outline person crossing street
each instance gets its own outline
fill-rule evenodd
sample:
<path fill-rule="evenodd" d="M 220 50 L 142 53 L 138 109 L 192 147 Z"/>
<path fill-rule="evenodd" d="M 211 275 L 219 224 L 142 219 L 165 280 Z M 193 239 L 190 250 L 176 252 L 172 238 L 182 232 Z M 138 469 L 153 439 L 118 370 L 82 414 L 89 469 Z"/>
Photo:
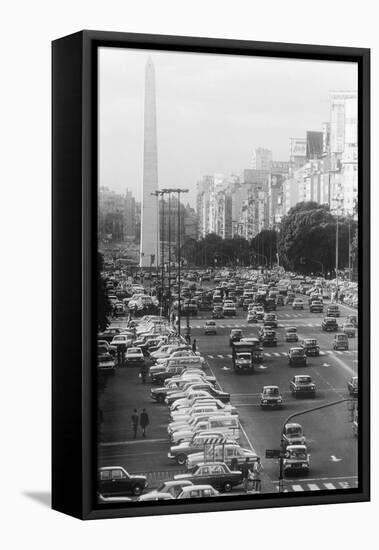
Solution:
<path fill-rule="evenodd" d="M 140 416 L 140 424 L 142 428 L 142 433 L 143 437 L 146 437 L 146 429 L 149 424 L 149 417 L 147 412 L 145 408 L 144 408 Z"/>
<path fill-rule="evenodd" d="M 256 492 L 261 492 L 261 474 L 263 470 L 263 466 L 262 465 L 259 456 L 254 464 L 253 469 L 253 490 Z"/>

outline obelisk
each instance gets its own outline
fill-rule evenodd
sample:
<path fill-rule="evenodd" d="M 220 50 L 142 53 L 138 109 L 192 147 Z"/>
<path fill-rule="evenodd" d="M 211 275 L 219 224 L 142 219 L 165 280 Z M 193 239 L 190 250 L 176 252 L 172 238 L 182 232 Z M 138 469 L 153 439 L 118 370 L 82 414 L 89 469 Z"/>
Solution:
<path fill-rule="evenodd" d="M 155 72 L 153 63 L 151 57 L 149 57 L 146 64 L 145 73 L 145 92 L 144 115 L 144 149 L 141 218 L 140 259 L 140 266 L 144 267 L 157 266 L 159 261 L 157 257 L 157 248 L 158 222 L 158 217 L 157 198 L 151 194 L 158 190 L 158 171 L 157 148 L 156 107 L 155 82 Z"/>

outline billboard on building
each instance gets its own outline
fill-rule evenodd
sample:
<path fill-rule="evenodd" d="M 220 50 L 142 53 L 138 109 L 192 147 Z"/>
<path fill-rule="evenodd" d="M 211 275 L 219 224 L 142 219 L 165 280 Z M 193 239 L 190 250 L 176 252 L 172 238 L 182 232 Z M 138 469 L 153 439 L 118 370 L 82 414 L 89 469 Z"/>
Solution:
<path fill-rule="evenodd" d="M 307 145 L 307 143 L 306 138 L 290 138 L 290 157 L 306 157 Z"/>
<path fill-rule="evenodd" d="M 307 131 L 306 144 L 306 153 L 307 159 L 316 159 L 321 157 L 323 152 L 323 133 L 319 131 Z"/>

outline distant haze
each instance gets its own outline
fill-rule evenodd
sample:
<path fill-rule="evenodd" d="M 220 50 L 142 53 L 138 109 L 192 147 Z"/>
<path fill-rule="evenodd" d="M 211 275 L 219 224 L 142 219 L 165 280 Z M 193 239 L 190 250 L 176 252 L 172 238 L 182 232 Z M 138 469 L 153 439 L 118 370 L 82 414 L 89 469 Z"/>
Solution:
<path fill-rule="evenodd" d="M 243 169 L 251 167 L 252 151 L 259 146 L 273 150 L 273 160 L 287 161 L 289 156 L 289 137 L 305 137 L 307 130 L 321 130 L 322 123 L 329 120 L 330 92 L 337 90 L 357 90 L 357 64 L 347 63 L 274 59 L 258 57 L 173 53 L 111 48 L 101 48 L 99 54 L 99 184 L 123 194 L 128 187 L 138 201 L 141 197 L 143 158 L 143 121 L 145 64 L 150 53 L 155 67 L 156 83 L 159 187 L 179 187 L 191 189 L 187 199 L 194 206 L 196 193 L 196 184 L 203 175 L 240 173 Z"/>

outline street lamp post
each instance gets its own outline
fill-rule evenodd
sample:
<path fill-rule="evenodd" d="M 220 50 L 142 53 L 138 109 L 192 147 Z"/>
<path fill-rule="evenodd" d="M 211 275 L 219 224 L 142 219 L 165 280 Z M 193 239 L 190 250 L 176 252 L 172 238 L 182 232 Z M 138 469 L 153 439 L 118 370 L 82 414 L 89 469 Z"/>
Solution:
<path fill-rule="evenodd" d="M 157 219 L 156 236 L 157 234 L 156 243 L 156 285 L 158 289 L 159 273 L 159 240 L 160 236 L 159 213 L 159 198 L 162 194 L 162 192 L 160 191 L 156 191 L 151 193 L 151 195 L 155 196 L 157 200 Z"/>
<path fill-rule="evenodd" d="M 177 201 L 178 212 L 177 217 L 178 228 L 177 231 L 177 252 L 178 274 L 178 332 L 180 336 L 181 330 L 180 324 L 181 316 L 180 310 L 181 302 L 181 259 L 180 255 L 181 241 L 181 226 L 180 203 L 180 193 L 186 193 L 190 190 L 186 189 L 163 189 L 162 194 L 169 194 L 169 293 L 171 287 L 170 278 L 171 270 L 170 266 L 171 260 L 171 193 L 177 193 L 178 198 Z"/>

